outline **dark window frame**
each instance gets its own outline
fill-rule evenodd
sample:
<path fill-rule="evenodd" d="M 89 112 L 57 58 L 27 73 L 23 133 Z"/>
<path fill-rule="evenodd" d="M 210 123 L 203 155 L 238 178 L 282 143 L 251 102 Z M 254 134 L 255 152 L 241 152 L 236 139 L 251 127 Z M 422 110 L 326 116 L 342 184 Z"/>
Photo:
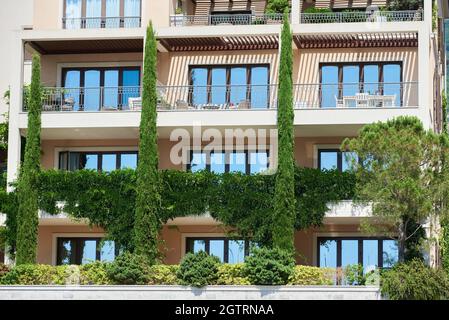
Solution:
<path fill-rule="evenodd" d="M 342 100 L 343 94 L 343 71 L 344 67 L 350 66 L 354 66 L 359 67 L 359 83 L 358 81 L 360 91 L 364 90 L 365 83 L 364 78 L 364 70 L 365 66 L 379 66 L 379 74 L 378 83 L 384 83 L 384 65 L 399 65 L 400 69 L 400 83 L 403 84 L 404 74 L 403 61 L 382 61 L 376 62 L 371 61 L 369 62 L 336 62 L 338 63 L 327 62 L 319 63 L 319 80 L 320 88 L 319 92 L 320 104 L 321 106 L 322 96 L 322 86 L 321 88 L 323 72 L 322 71 L 323 67 L 337 67 L 338 69 L 338 89 L 338 98 Z M 401 107 L 403 104 L 403 89 L 401 85 L 400 101 Z M 383 87 L 380 88 L 380 93 L 383 93 Z"/>
<path fill-rule="evenodd" d="M 246 149 L 244 150 L 223 150 L 220 152 L 216 152 L 214 149 L 209 152 L 205 152 L 202 150 L 190 150 L 189 154 L 189 158 L 186 167 L 186 171 L 191 171 L 191 165 L 194 153 L 202 154 L 206 154 L 206 164 L 205 171 L 211 172 L 211 160 L 210 162 L 211 156 L 209 155 L 216 153 L 225 153 L 225 168 L 224 172 L 227 173 L 231 172 L 230 169 L 230 155 L 236 153 L 244 153 L 246 161 L 245 164 L 245 174 L 250 176 L 251 172 L 251 164 L 250 153 L 266 153 L 267 157 L 267 169 L 271 168 L 270 167 L 270 149 L 258 150 L 250 150 Z"/>
<path fill-rule="evenodd" d="M 65 237 L 57 237 L 56 254 L 56 265 L 62 265 L 62 255 L 61 257 L 62 251 L 63 241 L 71 241 L 73 247 L 71 253 L 70 260 L 70 264 L 81 265 L 82 261 L 82 247 L 81 243 L 87 241 L 96 241 L 96 257 L 95 261 L 100 261 L 101 257 L 101 247 L 100 245 L 105 239 L 101 237 Z M 115 257 L 119 255 L 119 248 L 115 245 L 114 251 Z"/>
<path fill-rule="evenodd" d="M 397 239 L 385 237 L 376 236 L 370 237 L 371 236 L 364 237 L 350 236 L 346 237 L 344 236 L 330 237 L 324 236 L 326 237 L 317 237 L 317 257 L 316 266 L 321 267 L 320 263 L 320 259 L 321 243 L 325 241 L 337 241 L 336 258 L 336 264 L 337 268 L 341 268 L 342 262 L 342 249 L 341 242 L 345 240 L 358 240 L 358 263 L 363 265 L 363 240 L 378 240 L 378 269 L 384 269 L 383 248 L 383 241 L 390 240 L 397 241 Z"/>
<path fill-rule="evenodd" d="M 107 18 L 125 18 L 124 13 L 125 4 L 125 0 L 119 0 L 120 4 L 119 3 L 120 8 L 119 17 L 106 17 L 106 0 L 101 0 L 101 17 L 91 17 L 94 18 L 100 18 L 101 22 L 100 24 L 101 28 L 105 28 L 105 23 Z M 80 16 L 81 21 L 80 28 L 85 30 L 86 26 L 86 22 L 88 17 L 86 17 L 86 13 L 87 1 L 85 0 L 81 0 L 81 18 Z M 66 28 L 66 22 L 67 15 L 66 17 L 67 0 L 63 0 L 63 28 Z M 142 13 L 142 0 L 140 0 L 140 9 L 139 16 L 140 20 L 139 22 L 139 26 L 141 25 Z M 124 28 L 124 21 L 121 19 L 120 22 L 120 28 Z"/>
<path fill-rule="evenodd" d="M 118 84 L 117 89 L 123 87 L 123 71 L 139 71 L 139 77 L 138 81 L 140 86 L 142 79 L 142 71 L 140 66 L 121 66 L 119 67 L 70 67 L 62 68 L 61 73 L 61 82 L 63 88 L 66 88 L 66 81 L 67 73 L 73 71 L 80 71 L 80 82 L 79 89 L 83 89 L 85 86 L 85 75 L 86 71 L 100 71 L 100 79 L 99 88 L 103 88 L 105 85 L 105 71 L 118 71 Z M 79 105 L 80 110 L 84 110 L 83 90 L 79 90 Z M 117 93 L 117 106 L 122 106 L 123 93 L 119 91 Z M 99 108 L 102 109 L 101 100 L 102 96 L 100 92 L 99 97 Z"/>
<path fill-rule="evenodd" d="M 336 148 L 322 148 L 318 147 L 317 154 L 317 168 L 321 170 L 321 154 L 324 153 L 336 152 L 337 154 L 337 170 L 341 172 L 343 172 L 343 159 L 344 153 L 348 152 L 346 151 L 341 151 L 340 149 Z M 360 158 L 358 162 L 361 164 L 362 162 Z"/>
<path fill-rule="evenodd" d="M 201 65 L 189 65 L 188 72 L 188 77 L 189 87 L 192 88 L 194 87 L 192 75 L 194 69 L 207 69 L 207 82 L 206 86 L 211 88 L 212 84 L 212 69 L 226 69 L 226 87 L 234 86 L 231 82 L 231 69 L 236 68 L 242 68 L 246 69 L 246 87 L 247 85 L 246 99 L 250 101 L 251 99 L 251 90 L 249 90 L 251 87 L 251 76 L 252 68 L 259 67 L 263 67 L 267 68 L 267 83 L 268 97 L 270 97 L 270 64 L 263 63 L 261 64 L 233 64 L 213 65 L 209 64 Z M 207 97 L 207 103 L 211 103 L 212 96 L 210 90 L 208 90 Z M 193 99 L 191 90 L 189 90 L 188 100 L 191 105 Z M 226 103 L 230 103 L 230 93 L 227 89 L 226 96 Z M 267 110 L 269 107 L 269 101 L 267 101 Z"/>
<path fill-rule="evenodd" d="M 243 239 L 235 239 L 224 237 L 187 237 L 185 241 L 186 246 L 185 247 L 185 253 L 193 253 L 193 247 L 194 241 L 205 241 L 205 252 L 210 254 L 210 241 L 224 241 L 223 250 L 224 250 L 223 259 L 223 263 L 229 263 L 229 241 L 244 241 L 244 257 L 248 256 L 250 252 L 250 241 Z"/>
<path fill-rule="evenodd" d="M 97 155 L 98 159 L 97 165 L 97 169 L 100 173 L 102 170 L 102 158 L 104 154 L 109 155 L 113 154 L 116 155 L 116 170 L 121 170 L 121 155 L 132 154 L 137 156 L 137 162 L 139 158 L 138 151 L 78 151 L 60 151 L 58 156 L 59 161 L 58 166 L 59 170 L 64 170 L 69 171 L 70 167 L 70 153 L 76 153 L 82 155 Z M 63 169 L 63 164 L 62 157 L 67 156 L 66 166 Z M 81 169 L 76 169 L 79 170 Z"/>

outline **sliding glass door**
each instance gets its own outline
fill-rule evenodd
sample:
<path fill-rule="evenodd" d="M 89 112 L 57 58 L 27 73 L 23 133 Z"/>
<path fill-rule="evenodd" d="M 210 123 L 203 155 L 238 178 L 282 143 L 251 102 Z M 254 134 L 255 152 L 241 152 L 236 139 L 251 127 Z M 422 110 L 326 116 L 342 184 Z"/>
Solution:
<path fill-rule="evenodd" d="M 82 6 L 82 0 L 66 0 L 65 13 L 65 28 L 68 29 L 79 29 L 81 28 Z"/>
<path fill-rule="evenodd" d="M 141 0 L 124 0 L 124 27 L 126 28 L 130 28 L 139 27 L 140 23 L 141 9 Z"/>
<path fill-rule="evenodd" d="M 105 24 L 106 28 L 119 28 L 120 26 L 120 0 L 106 0 L 106 9 L 105 7 L 106 13 L 106 19 Z"/>
<path fill-rule="evenodd" d="M 85 28 L 101 28 L 102 24 L 102 0 L 86 0 L 86 17 Z"/>
<path fill-rule="evenodd" d="M 73 100 L 73 110 L 90 111 L 128 109 L 130 98 L 140 97 L 140 69 L 137 67 L 122 67 L 118 68 L 83 68 L 63 69 L 63 74 L 64 98 Z"/>

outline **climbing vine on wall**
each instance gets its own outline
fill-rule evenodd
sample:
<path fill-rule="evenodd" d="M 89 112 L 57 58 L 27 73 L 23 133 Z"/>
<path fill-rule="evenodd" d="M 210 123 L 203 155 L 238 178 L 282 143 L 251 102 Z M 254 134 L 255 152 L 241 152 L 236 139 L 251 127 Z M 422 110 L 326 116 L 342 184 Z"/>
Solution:
<path fill-rule="evenodd" d="M 235 173 L 217 174 L 206 172 L 193 173 L 173 170 L 160 171 L 162 185 L 160 214 L 159 219 L 164 222 L 173 218 L 192 215 L 197 216 L 207 213 L 227 226 L 242 237 L 250 237 L 264 245 L 271 245 L 272 241 L 273 215 L 274 175 L 247 175 Z M 53 215 L 63 211 L 74 219 L 87 218 L 91 224 L 105 229 L 109 238 L 125 249 L 133 249 L 132 233 L 135 214 L 136 174 L 134 170 L 119 170 L 108 173 L 84 170 L 70 172 L 51 170 L 40 173 L 38 182 L 39 208 Z M 355 179 L 351 173 L 345 173 L 304 168 L 295 168 L 295 195 L 297 200 L 295 210 L 295 229 L 302 229 L 321 224 L 329 203 L 346 199 L 352 199 L 354 195 Z M 8 244 L 14 248 L 15 237 L 16 195 L 11 192 L 6 199 L 3 208 L 7 215 L 8 232 L 7 236 Z"/>

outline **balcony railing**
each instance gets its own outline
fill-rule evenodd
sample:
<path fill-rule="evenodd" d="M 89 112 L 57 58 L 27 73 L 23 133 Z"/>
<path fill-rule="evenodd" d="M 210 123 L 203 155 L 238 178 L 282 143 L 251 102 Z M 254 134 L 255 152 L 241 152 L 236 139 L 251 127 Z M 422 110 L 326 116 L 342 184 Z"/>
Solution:
<path fill-rule="evenodd" d="M 301 23 L 306 24 L 335 23 L 375 22 L 398 22 L 423 21 L 423 14 L 422 10 L 410 10 L 408 11 L 376 11 L 372 12 L 368 11 L 352 12 L 334 12 L 312 13 L 301 13 Z"/>
<path fill-rule="evenodd" d="M 141 25 L 141 16 L 136 16 L 134 17 L 92 17 L 70 18 L 63 18 L 63 29 L 87 29 L 110 28 L 139 28 Z"/>
<path fill-rule="evenodd" d="M 399 83 L 350 83 L 328 84 L 299 84 L 294 86 L 294 108 L 299 109 L 352 108 L 383 108 L 406 107 L 418 106 L 418 82 L 403 82 Z"/>
<path fill-rule="evenodd" d="M 170 20 L 171 26 L 193 26 L 216 25 L 256 25 L 277 24 L 281 24 L 283 21 L 283 14 L 272 13 L 274 14 L 228 14 L 206 15 L 171 15 Z"/>
<path fill-rule="evenodd" d="M 295 109 L 320 109 L 383 108 L 418 107 L 418 82 L 402 82 L 400 83 L 351 83 L 329 84 L 295 84 L 293 90 L 293 104 Z M 159 111 L 236 110 L 257 110 L 276 109 L 278 102 L 278 85 L 267 85 L 187 86 L 157 86 L 158 106 Z M 141 87 L 106 87 L 84 88 L 51 88 L 47 87 L 43 89 L 42 108 L 43 112 L 74 111 L 96 112 L 103 111 L 140 111 L 142 107 L 141 92 Z M 24 90 L 24 99 L 23 110 L 27 111 L 27 90 Z"/>
<path fill-rule="evenodd" d="M 57 111 L 86 111 L 91 112 L 125 110 L 130 110 L 129 103 L 135 101 L 132 99 L 140 99 L 141 93 L 141 88 L 137 86 L 130 86 L 126 87 L 95 87 L 73 88 L 49 87 L 45 87 L 42 91 L 42 111 L 46 112 Z M 28 90 L 24 89 L 24 110 L 27 110 L 27 102 Z"/>

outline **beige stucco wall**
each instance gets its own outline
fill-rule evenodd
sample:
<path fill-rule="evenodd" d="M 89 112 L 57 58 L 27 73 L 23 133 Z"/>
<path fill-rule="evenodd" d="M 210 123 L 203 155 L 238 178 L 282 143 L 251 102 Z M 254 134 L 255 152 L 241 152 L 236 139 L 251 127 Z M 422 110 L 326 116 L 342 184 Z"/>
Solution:
<path fill-rule="evenodd" d="M 253 50 L 249 51 L 241 50 L 243 51 L 216 51 L 210 52 L 206 51 L 184 52 L 177 52 L 159 53 L 158 57 L 159 61 L 158 66 L 158 78 L 161 83 L 168 85 L 189 85 L 189 66 L 198 65 L 235 65 L 258 64 L 270 64 L 270 83 L 276 83 L 278 76 L 278 67 L 279 59 L 278 50 L 263 50 L 257 51 Z"/>
<path fill-rule="evenodd" d="M 41 264 L 53 264 L 53 257 L 56 253 L 56 244 L 53 238 L 57 235 L 70 237 L 74 235 L 81 236 L 87 236 L 95 234 L 105 234 L 100 228 L 91 228 L 87 226 L 40 226 L 38 232 L 38 241 L 37 262 Z"/>
<path fill-rule="evenodd" d="M 92 66 L 100 67 L 103 66 L 109 66 L 114 67 L 122 65 L 133 66 L 142 66 L 143 54 L 141 53 L 110 53 L 108 54 L 78 54 L 56 55 L 43 55 L 41 59 L 41 79 L 44 86 L 58 86 L 62 84 L 57 82 L 60 81 L 61 75 L 61 68 L 71 66 L 75 67 Z"/>
<path fill-rule="evenodd" d="M 172 225 L 170 226 L 164 226 L 161 232 L 161 237 L 162 243 L 160 248 L 161 252 L 165 256 L 164 263 L 169 264 L 178 264 L 184 255 L 186 250 L 185 237 L 220 237 L 226 235 L 226 231 L 223 227 L 216 225 L 186 225 L 178 226 Z M 56 236 L 66 237 L 75 236 L 85 237 L 102 235 L 104 233 L 102 229 L 93 227 L 83 226 L 40 226 L 38 233 L 38 252 L 37 257 L 38 263 L 45 264 L 52 264 L 56 251 Z M 316 264 L 314 257 L 314 252 L 316 252 L 316 237 L 322 234 L 326 234 L 333 233 L 343 237 L 345 234 L 352 235 L 360 233 L 360 227 L 357 225 L 326 225 L 322 227 L 304 230 L 295 232 L 295 239 L 294 239 L 297 255 L 296 259 L 298 264 L 312 265 Z"/>
<path fill-rule="evenodd" d="M 44 169 L 50 169 L 58 166 L 57 160 L 58 158 L 58 151 L 71 150 L 75 148 L 82 148 L 86 151 L 101 151 L 101 149 L 107 147 L 109 151 L 119 151 L 122 147 L 138 149 L 138 140 L 44 140 L 42 143 L 41 163 Z M 172 142 L 167 139 L 159 139 L 159 163 L 160 169 L 182 169 L 182 167 L 178 165 L 174 165 L 170 160 L 170 151 L 175 142 Z"/>

